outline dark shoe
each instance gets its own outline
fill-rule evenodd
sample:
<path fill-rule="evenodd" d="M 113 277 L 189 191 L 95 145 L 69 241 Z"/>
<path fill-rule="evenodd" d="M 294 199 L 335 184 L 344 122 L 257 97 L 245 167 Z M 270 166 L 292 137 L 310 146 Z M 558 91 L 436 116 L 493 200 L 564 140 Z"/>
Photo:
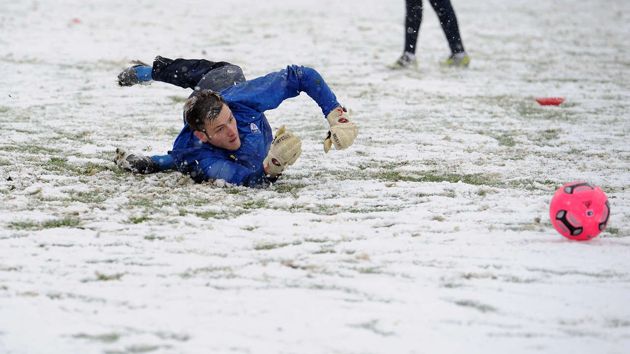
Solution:
<path fill-rule="evenodd" d="M 116 156 L 114 161 L 118 167 L 126 171 L 141 174 L 149 174 L 159 172 L 158 166 L 150 157 L 141 155 L 131 154 L 127 153 L 124 149 L 116 148 Z"/>
<path fill-rule="evenodd" d="M 118 84 L 121 86 L 132 86 L 143 81 L 139 80 L 136 68 L 143 66 L 147 66 L 149 65 L 137 60 L 131 61 L 132 66 L 125 69 L 118 75 Z"/>

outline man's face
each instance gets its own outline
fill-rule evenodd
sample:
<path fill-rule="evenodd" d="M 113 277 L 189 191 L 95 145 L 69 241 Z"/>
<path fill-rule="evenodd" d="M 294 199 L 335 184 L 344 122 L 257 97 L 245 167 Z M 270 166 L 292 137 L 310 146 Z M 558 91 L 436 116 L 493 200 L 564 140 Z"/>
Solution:
<path fill-rule="evenodd" d="M 205 122 L 205 132 L 195 132 L 195 135 L 202 141 L 210 144 L 216 147 L 225 149 L 231 151 L 239 150 L 241 143 L 238 131 L 236 121 L 231 111 L 227 105 L 223 104 L 222 108 L 218 116 L 210 122 Z"/>

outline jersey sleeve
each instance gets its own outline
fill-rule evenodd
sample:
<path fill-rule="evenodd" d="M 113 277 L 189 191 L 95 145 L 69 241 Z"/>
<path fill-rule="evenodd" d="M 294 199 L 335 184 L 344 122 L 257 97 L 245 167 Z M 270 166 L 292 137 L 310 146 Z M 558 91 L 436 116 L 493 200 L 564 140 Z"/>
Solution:
<path fill-rule="evenodd" d="M 235 185 L 252 186 L 264 185 L 270 180 L 265 176 L 262 164 L 251 163 L 248 156 L 238 161 L 233 155 L 229 155 L 221 152 L 214 152 L 203 147 L 196 147 L 175 149 L 169 152 L 173 159 L 176 169 L 180 172 L 189 175 L 195 182 L 200 183 L 206 181 L 223 180 L 228 183 Z"/>
<path fill-rule="evenodd" d="M 292 65 L 284 69 L 246 82 L 230 88 L 224 91 L 223 95 L 227 101 L 241 104 L 261 112 L 276 108 L 286 99 L 298 96 L 303 91 L 316 102 L 321 109 L 323 114 L 326 115 L 336 107 L 340 106 L 334 94 L 322 77 L 317 71 L 311 68 L 302 66 Z"/>
<path fill-rule="evenodd" d="M 212 157 L 194 161 L 195 166 L 189 166 L 190 174 L 193 179 L 198 182 L 207 181 L 221 180 L 234 185 L 240 185 L 249 187 L 263 185 L 267 183 L 268 181 L 264 174 L 264 170 L 260 167 L 243 165 L 231 160 L 215 157 Z"/>

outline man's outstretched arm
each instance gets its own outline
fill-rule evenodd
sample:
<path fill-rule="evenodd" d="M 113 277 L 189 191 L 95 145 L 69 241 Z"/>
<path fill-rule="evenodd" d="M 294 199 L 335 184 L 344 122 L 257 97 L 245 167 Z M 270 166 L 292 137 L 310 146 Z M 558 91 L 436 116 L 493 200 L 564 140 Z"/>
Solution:
<path fill-rule="evenodd" d="M 354 141 L 358 133 L 357 125 L 350 121 L 349 116 L 345 109 L 340 105 L 332 91 L 318 72 L 312 68 L 301 66 L 292 65 L 284 69 L 230 88 L 223 92 L 223 96 L 229 101 L 241 104 L 261 112 L 278 107 L 284 100 L 298 95 L 303 91 L 316 102 L 329 123 L 330 129 L 324 141 L 324 151 L 328 152 L 333 145 L 338 150 L 348 148 Z"/>
<path fill-rule="evenodd" d="M 286 99 L 298 96 L 303 91 L 316 102 L 321 109 L 323 114 L 326 115 L 340 105 L 332 91 L 318 72 L 311 68 L 302 66 L 292 65 L 284 69 L 246 82 L 234 87 L 230 88 L 223 92 L 223 96 L 230 102 L 237 102 L 261 112 L 276 108 Z"/>

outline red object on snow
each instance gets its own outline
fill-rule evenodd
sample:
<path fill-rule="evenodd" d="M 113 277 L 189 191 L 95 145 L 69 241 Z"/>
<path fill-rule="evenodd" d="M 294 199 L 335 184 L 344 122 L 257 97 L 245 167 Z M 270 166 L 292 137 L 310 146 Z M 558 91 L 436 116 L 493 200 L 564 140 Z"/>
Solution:
<path fill-rule="evenodd" d="M 548 105 L 552 105 L 557 106 L 564 102 L 566 98 L 560 97 L 543 97 L 541 98 L 536 98 L 536 100 L 539 104 L 544 106 Z"/>
<path fill-rule="evenodd" d="M 70 21 L 74 24 L 80 24 L 81 22 L 82 21 L 78 18 L 74 18 Z"/>
<path fill-rule="evenodd" d="M 598 187 L 585 182 L 574 182 L 565 184 L 556 191 L 551 201 L 550 206 L 549 215 L 553 226 L 561 235 L 569 239 L 579 241 L 585 241 L 595 237 L 606 228 L 609 219 L 610 211 L 610 207 L 605 193 Z"/>

